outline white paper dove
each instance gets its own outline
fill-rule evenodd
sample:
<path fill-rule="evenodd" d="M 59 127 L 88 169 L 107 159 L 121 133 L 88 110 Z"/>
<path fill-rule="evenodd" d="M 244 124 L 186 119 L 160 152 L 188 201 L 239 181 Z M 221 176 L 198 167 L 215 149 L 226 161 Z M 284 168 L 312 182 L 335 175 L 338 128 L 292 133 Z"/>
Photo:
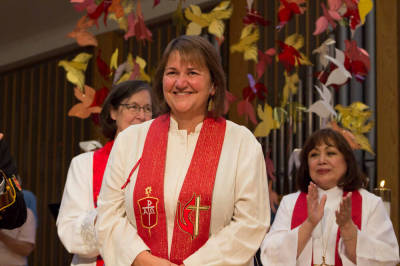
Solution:
<path fill-rule="evenodd" d="M 329 118 L 330 115 L 337 116 L 336 112 L 331 104 L 331 93 L 329 89 L 324 85 L 322 83 L 322 92 L 316 85 L 315 87 L 320 95 L 321 96 L 321 100 L 319 100 L 314 103 L 309 107 L 307 111 L 309 112 L 313 112 L 315 113 L 322 118 Z"/>
<path fill-rule="evenodd" d="M 300 155 L 301 149 L 299 148 L 295 148 L 291 154 L 289 158 L 288 167 L 288 173 L 291 174 L 294 169 L 293 167 L 294 165 L 297 170 L 300 166 Z"/>
<path fill-rule="evenodd" d="M 318 60 L 323 67 L 325 69 L 329 62 L 329 60 L 324 56 L 329 54 L 329 46 L 336 43 L 332 38 L 329 38 L 323 42 L 320 46 L 312 51 L 312 54 L 318 53 Z"/>
<path fill-rule="evenodd" d="M 325 84 L 325 86 L 334 85 L 332 84 L 341 85 L 345 83 L 346 83 L 348 79 L 352 77 L 350 72 L 344 67 L 345 55 L 342 50 L 336 49 L 336 54 L 335 58 L 333 58 L 327 55 L 323 56 L 330 61 L 338 67 L 338 68 L 334 69 L 329 75 Z"/>
<path fill-rule="evenodd" d="M 91 141 L 85 141 L 79 142 L 79 145 L 82 150 L 86 152 L 92 151 L 98 149 L 102 147 L 102 144 L 100 142 L 93 140 L 89 140 Z"/>

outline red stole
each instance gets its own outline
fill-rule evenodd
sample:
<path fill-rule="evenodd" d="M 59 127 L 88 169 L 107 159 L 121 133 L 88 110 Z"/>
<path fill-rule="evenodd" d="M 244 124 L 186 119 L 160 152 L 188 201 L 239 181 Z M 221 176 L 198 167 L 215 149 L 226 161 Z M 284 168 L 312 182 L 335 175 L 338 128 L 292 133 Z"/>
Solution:
<path fill-rule="evenodd" d="M 306 200 L 307 193 L 301 192 L 295 204 L 292 216 L 291 225 L 291 230 L 302 224 L 306 220 L 307 216 L 307 198 Z M 362 212 L 362 198 L 360 193 L 356 190 L 357 191 L 352 191 L 352 219 L 355 225 L 361 230 Z M 339 255 L 338 250 L 338 245 L 340 237 L 340 229 L 338 229 L 336 240 L 335 253 L 335 266 L 342 266 L 342 262 Z M 348 192 L 344 192 L 343 197 L 347 195 Z M 313 261 L 313 257 L 312 260 Z"/>
<path fill-rule="evenodd" d="M 164 203 L 164 177 L 170 118 L 168 114 L 159 117 L 152 122 L 145 141 L 138 174 L 134 189 L 133 202 L 138 234 L 150 248 L 153 255 L 167 259 L 174 263 L 179 264 L 198 249 L 208 240 L 211 215 L 211 207 L 213 188 L 226 128 L 226 121 L 221 118 L 216 119 L 208 118 L 204 120 L 191 162 L 186 175 L 178 200 L 170 257 L 168 255 L 167 224 Z"/>
<path fill-rule="evenodd" d="M 95 151 L 93 155 L 93 199 L 95 208 L 97 208 L 97 200 L 101 187 L 104 173 L 107 163 L 114 141 L 109 141 L 109 142 L 105 144 L 105 146 Z M 102 266 L 105 264 L 100 256 L 97 257 L 96 265 L 98 266 Z"/>

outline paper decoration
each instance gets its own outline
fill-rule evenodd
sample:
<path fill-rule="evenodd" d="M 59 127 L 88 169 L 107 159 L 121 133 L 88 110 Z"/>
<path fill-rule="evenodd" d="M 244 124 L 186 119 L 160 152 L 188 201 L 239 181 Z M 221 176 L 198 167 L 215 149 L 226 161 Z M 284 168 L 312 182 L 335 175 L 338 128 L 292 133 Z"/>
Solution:
<path fill-rule="evenodd" d="M 358 81 L 363 81 L 367 75 L 369 71 L 370 67 L 370 61 L 368 53 L 363 49 L 359 48 L 355 40 L 350 41 L 345 39 L 345 44 L 346 48 L 344 54 L 345 52 L 345 60 L 344 65 L 349 72 L 351 72 Z"/>
<path fill-rule="evenodd" d="M 237 111 L 239 116 L 244 116 L 246 121 L 249 119 L 253 124 L 257 124 L 257 121 L 256 116 L 254 110 L 254 108 L 250 102 L 246 99 L 245 100 L 239 101 L 237 105 Z"/>
<path fill-rule="evenodd" d="M 182 8 L 182 1 L 184 0 L 179 0 L 177 7 L 177 8 L 172 15 L 173 24 L 177 27 L 177 31 L 180 32 L 182 28 L 187 26 L 188 22 L 185 19 Z"/>
<path fill-rule="evenodd" d="M 256 43 L 259 39 L 259 29 L 252 24 L 248 24 L 250 25 L 245 26 L 242 30 L 239 42 L 233 45 L 231 45 L 230 49 L 230 53 L 239 52 L 243 53 L 244 59 L 245 60 L 252 60 L 256 62 L 257 62 L 258 49 L 257 48 L 257 43 Z"/>
<path fill-rule="evenodd" d="M 285 106 L 287 102 L 290 93 L 292 95 L 297 94 L 299 79 L 297 72 L 293 73 L 295 74 L 290 75 L 285 71 L 284 70 L 285 84 L 283 88 L 282 101 L 282 106 Z"/>
<path fill-rule="evenodd" d="M 110 70 L 112 71 L 117 69 L 118 67 L 118 56 L 119 52 L 118 48 L 116 48 L 111 57 L 110 62 Z M 112 72 L 111 73 L 112 75 Z"/>
<path fill-rule="evenodd" d="M 94 21 L 90 19 L 85 15 L 80 19 L 78 21 L 74 30 L 67 35 L 68 37 L 76 39 L 77 42 L 79 46 L 97 46 L 98 44 L 97 40 L 93 34 L 86 30 L 94 25 Z"/>
<path fill-rule="evenodd" d="M 255 137 L 267 137 L 272 129 L 278 129 L 280 126 L 279 122 L 273 119 L 272 112 L 272 107 L 267 104 L 264 104 L 264 110 L 261 105 L 258 105 L 257 109 L 257 113 L 261 121 L 256 127 L 254 133 Z"/>
<path fill-rule="evenodd" d="M 85 53 L 81 53 L 74 57 L 75 58 L 71 61 L 63 60 L 59 61 L 58 66 L 62 66 L 65 70 L 67 73 L 66 77 L 68 81 L 75 85 L 83 92 L 83 90 L 85 83 L 85 77 L 84 73 L 86 70 L 88 62 L 92 56 L 92 55 Z"/>
<path fill-rule="evenodd" d="M 124 14 L 124 9 L 122 5 L 121 4 L 121 0 L 112 0 L 112 2 L 108 10 L 110 14 L 111 13 L 114 13 L 117 19 L 123 17 L 125 13 Z"/>
<path fill-rule="evenodd" d="M 298 51 L 304 46 L 304 36 L 295 33 L 287 37 L 284 42 L 277 40 L 278 43 L 282 51 L 278 55 L 278 60 L 282 63 L 288 73 L 292 70 L 294 66 L 303 65 L 313 65 L 309 60 L 304 54 Z"/>
<path fill-rule="evenodd" d="M 230 1 L 223 1 L 215 7 L 210 13 L 202 13 L 200 7 L 196 5 L 191 5 L 185 9 L 185 16 L 190 22 L 187 28 L 186 33 L 188 35 L 200 35 L 203 27 L 207 27 L 209 33 L 214 35 L 218 38 L 222 38 L 225 29 L 225 25 L 222 19 L 228 19 L 231 17 L 233 9 L 230 4 Z"/>
<path fill-rule="evenodd" d="M 342 5 L 342 0 L 329 0 L 328 3 L 328 10 L 323 2 L 322 4 L 321 2 L 321 7 L 323 11 L 323 16 L 317 19 L 316 23 L 315 21 L 316 28 L 313 34 L 314 35 L 318 35 L 325 31 L 328 27 L 329 25 L 334 29 L 336 28 L 336 24 L 335 20 L 338 21 L 342 19 L 342 15 L 338 12 Z"/>
<path fill-rule="evenodd" d="M 358 4 L 358 8 L 361 21 L 361 24 L 363 24 L 365 23 L 365 19 L 366 17 L 373 8 L 373 4 L 372 0 L 359 0 Z"/>
<path fill-rule="evenodd" d="M 93 151 L 103 147 L 102 146 L 101 143 L 95 140 L 92 140 L 88 141 L 83 141 L 79 142 L 79 147 L 85 152 Z"/>
<path fill-rule="evenodd" d="M 136 10 L 136 16 L 132 11 L 128 17 L 128 30 L 124 37 L 126 41 L 129 37 L 135 36 L 138 40 L 145 40 L 152 41 L 152 35 L 151 31 L 147 28 L 144 22 L 144 20 L 141 8 L 141 3 L 139 0 L 137 1 Z"/>
<path fill-rule="evenodd" d="M 107 64 L 101 57 L 101 49 L 99 49 L 98 52 L 96 59 L 97 67 L 97 69 L 101 76 L 107 81 L 111 73 L 110 67 Z"/>
<path fill-rule="evenodd" d="M 296 14 L 303 14 L 305 10 L 305 7 L 301 6 L 307 1 L 303 0 L 280 0 L 280 5 L 278 11 L 278 18 L 279 24 L 276 28 L 280 29 L 289 22 L 291 18 Z"/>
<path fill-rule="evenodd" d="M 256 65 L 257 79 L 257 80 L 260 79 L 264 72 L 265 72 L 266 66 L 272 63 L 272 59 L 275 54 L 276 53 L 275 48 L 271 48 L 263 52 L 259 50 L 258 51 L 258 61 Z"/>
<path fill-rule="evenodd" d="M 340 50 L 336 48 L 335 51 L 336 56 L 333 58 L 327 55 L 324 55 L 324 57 L 334 64 L 337 68 L 331 71 L 329 75 L 325 84 L 325 86 L 336 85 L 340 86 L 344 84 L 352 77 L 350 72 L 346 69 L 344 65 L 345 57 L 344 53 Z"/>
<path fill-rule="evenodd" d="M 328 38 L 317 48 L 313 50 L 312 54 L 313 54 L 317 53 L 318 55 L 317 59 L 320 63 L 323 68 L 326 68 L 329 62 L 329 61 L 325 56 L 325 55 L 329 55 L 329 46 L 335 44 L 336 42 L 336 41 L 330 38 Z"/>
<path fill-rule="evenodd" d="M 97 27 L 98 27 L 98 19 L 104 12 L 103 22 L 105 26 L 107 26 L 107 22 L 108 10 L 112 2 L 110 1 L 103 0 L 96 8 L 94 11 L 95 12 L 88 12 L 88 16 L 93 20 L 94 20 Z"/>
<path fill-rule="evenodd" d="M 329 124 L 331 128 L 341 134 L 346 140 L 349 144 L 352 149 L 355 150 L 360 149 L 361 147 L 357 142 L 356 137 L 350 131 L 343 128 L 339 127 L 336 121 L 331 121 Z"/>
<path fill-rule="evenodd" d="M 77 99 L 81 102 L 75 105 L 69 110 L 68 115 L 69 116 L 73 116 L 84 119 L 88 117 L 93 113 L 100 113 L 101 111 L 101 107 L 97 106 L 91 107 L 96 91 L 92 88 L 86 85 L 85 86 L 84 94 L 79 88 L 75 87 L 74 90 L 74 94 Z"/>
<path fill-rule="evenodd" d="M 363 134 L 368 132 L 374 127 L 374 122 L 369 120 L 372 114 L 372 112 L 367 105 L 360 102 L 355 102 L 350 105 L 351 106 L 345 107 L 339 104 L 334 107 L 339 112 L 341 125 L 345 128 L 350 130 L 355 137 L 356 142 L 360 145 L 361 149 L 363 149 L 373 154 L 374 154 L 367 138 Z"/>
<path fill-rule="evenodd" d="M 321 100 L 319 100 L 314 103 L 309 107 L 307 111 L 309 112 L 313 112 L 315 113 L 322 118 L 328 118 L 331 116 L 337 116 L 337 115 L 331 104 L 331 98 L 332 96 L 330 91 L 326 86 L 322 84 L 322 92 L 316 85 L 315 87 L 317 90 L 321 98 Z"/>
<path fill-rule="evenodd" d="M 237 100 L 237 97 L 231 93 L 227 90 L 225 90 L 225 95 L 224 110 L 224 114 L 227 114 L 229 110 L 230 105 Z"/>

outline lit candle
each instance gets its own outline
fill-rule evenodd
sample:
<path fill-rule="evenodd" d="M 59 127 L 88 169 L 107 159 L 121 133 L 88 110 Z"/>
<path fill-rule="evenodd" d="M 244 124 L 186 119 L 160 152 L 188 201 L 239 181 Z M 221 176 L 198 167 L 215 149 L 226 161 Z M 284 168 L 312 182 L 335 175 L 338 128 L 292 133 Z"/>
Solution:
<path fill-rule="evenodd" d="M 390 217 L 390 211 L 391 205 L 390 207 L 391 201 L 391 189 L 383 187 L 385 186 L 385 180 L 382 180 L 379 187 L 374 189 L 374 194 L 382 198 L 384 205 Z"/>

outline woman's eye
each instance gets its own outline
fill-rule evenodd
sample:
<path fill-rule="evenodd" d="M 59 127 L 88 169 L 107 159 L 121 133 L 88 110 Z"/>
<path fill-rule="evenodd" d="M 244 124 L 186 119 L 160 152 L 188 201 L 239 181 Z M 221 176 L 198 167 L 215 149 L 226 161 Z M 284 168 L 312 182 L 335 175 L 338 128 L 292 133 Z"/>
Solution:
<path fill-rule="evenodd" d="M 336 153 L 334 152 L 328 152 L 327 154 L 330 156 L 336 155 Z"/>
<path fill-rule="evenodd" d="M 310 152 L 309 157 L 315 157 L 319 154 L 315 153 L 311 153 Z"/>

